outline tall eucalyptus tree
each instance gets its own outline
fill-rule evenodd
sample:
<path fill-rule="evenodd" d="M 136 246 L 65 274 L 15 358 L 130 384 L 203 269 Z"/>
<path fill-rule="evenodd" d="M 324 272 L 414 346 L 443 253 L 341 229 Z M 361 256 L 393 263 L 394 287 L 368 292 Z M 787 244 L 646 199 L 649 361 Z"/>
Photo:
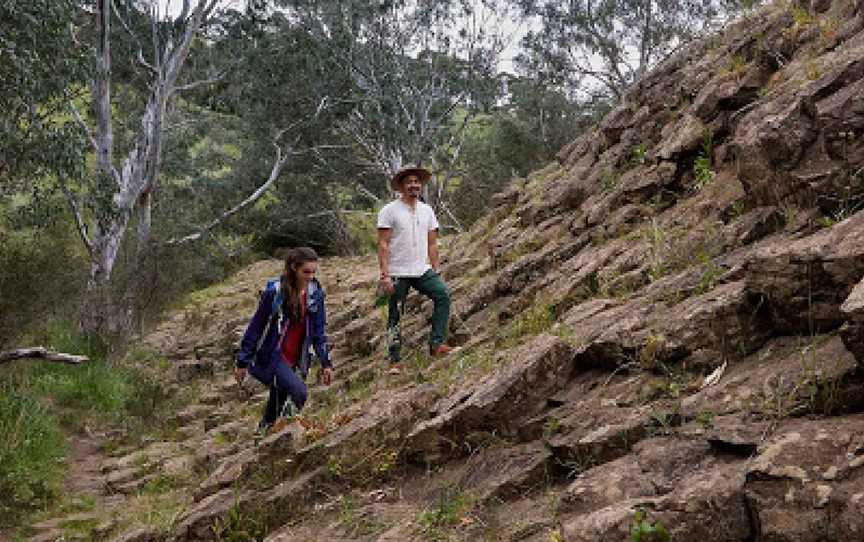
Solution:
<path fill-rule="evenodd" d="M 567 0 L 511 0 L 520 7 L 524 15 L 536 18 L 540 25 L 525 36 L 522 63 L 530 72 L 571 88 L 581 87 L 581 91 L 599 91 L 616 100 L 620 98 L 628 86 L 674 49 L 722 17 L 736 11 L 743 2 L 736 0 Z"/>

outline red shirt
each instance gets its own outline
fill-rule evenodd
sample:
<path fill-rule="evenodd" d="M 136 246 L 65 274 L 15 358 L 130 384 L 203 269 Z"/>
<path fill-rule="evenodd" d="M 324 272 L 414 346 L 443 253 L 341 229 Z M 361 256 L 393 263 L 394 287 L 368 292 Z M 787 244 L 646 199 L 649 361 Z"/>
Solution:
<path fill-rule="evenodd" d="M 305 338 L 306 324 L 306 292 L 304 291 L 300 299 L 301 316 L 299 320 L 295 321 L 291 320 L 288 327 L 284 332 L 281 344 L 282 357 L 289 366 L 294 367 L 300 358 L 302 346 Z"/>

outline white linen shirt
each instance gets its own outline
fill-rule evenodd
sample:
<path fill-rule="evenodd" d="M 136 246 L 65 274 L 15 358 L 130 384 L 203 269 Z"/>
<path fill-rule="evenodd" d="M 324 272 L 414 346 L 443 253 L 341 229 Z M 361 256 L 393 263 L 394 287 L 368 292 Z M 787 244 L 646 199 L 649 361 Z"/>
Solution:
<path fill-rule="evenodd" d="M 389 257 L 389 275 L 395 277 L 421 277 L 430 267 L 428 255 L 428 233 L 439 228 L 438 222 L 432 207 L 418 200 L 413 209 L 401 200 L 397 199 L 387 204 L 379 211 L 377 221 L 377 229 L 391 229 L 391 235 Z"/>

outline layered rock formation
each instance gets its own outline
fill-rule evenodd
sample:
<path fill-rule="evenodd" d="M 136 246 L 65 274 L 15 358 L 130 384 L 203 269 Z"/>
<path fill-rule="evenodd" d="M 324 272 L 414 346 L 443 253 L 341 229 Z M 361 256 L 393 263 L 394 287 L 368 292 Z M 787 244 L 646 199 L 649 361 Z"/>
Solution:
<path fill-rule="evenodd" d="M 230 361 L 230 333 L 243 326 L 253 291 L 237 292 L 209 305 L 218 324 L 207 333 L 179 315 L 149 338 L 152 345 L 181 360 L 195 351 L 216 361 L 217 376 L 183 370 L 214 390 L 219 416 L 201 435 L 221 430 L 244 435 L 229 446 L 199 446 L 189 463 L 199 474 L 174 522 L 131 539 L 205 540 L 244 532 L 272 540 L 383 540 L 440 539 L 628 541 L 659 525 L 676 541 L 864 541 L 864 290 L 864 106 L 864 10 L 858 2 L 839 1 L 769 6 L 673 57 L 640 81 L 599 125 L 561 150 L 558 160 L 497 195 L 491 213 L 467 233 L 447 242 L 444 273 L 453 291 L 452 340 L 462 346 L 458 354 L 433 363 L 421 353 L 431 307 L 418 298 L 411 301 L 404 329 L 413 347 L 405 376 L 385 376 L 382 313 L 373 307 L 375 259 L 323 262 L 338 378 L 336 390 L 314 385 L 302 422 L 258 445 L 229 423 L 254 424 L 254 415 L 232 407 L 225 367 Z M 279 270 L 274 263 L 258 266 L 256 281 Z M 201 423 L 197 414 L 183 423 Z"/>

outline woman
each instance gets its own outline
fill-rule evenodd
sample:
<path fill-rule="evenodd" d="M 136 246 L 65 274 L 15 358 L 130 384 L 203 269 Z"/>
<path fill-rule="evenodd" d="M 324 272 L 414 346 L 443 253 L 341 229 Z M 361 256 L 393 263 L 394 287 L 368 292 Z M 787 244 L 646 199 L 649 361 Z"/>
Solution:
<path fill-rule="evenodd" d="M 260 434 L 265 434 L 280 416 L 290 418 L 302 409 L 307 399 L 305 380 L 309 366 L 309 351 L 312 346 L 321 362 L 324 383 L 330 385 L 332 378 L 332 370 L 325 331 L 326 320 L 323 289 L 316 278 L 318 256 L 312 248 L 301 247 L 290 250 L 286 258 L 284 272 L 281 278 L 268 281 L 257 308 L 242 338 L 234 372 L 237 382 L 241 384 L 248 372 L 271 389 L 258 430 Z"/>

